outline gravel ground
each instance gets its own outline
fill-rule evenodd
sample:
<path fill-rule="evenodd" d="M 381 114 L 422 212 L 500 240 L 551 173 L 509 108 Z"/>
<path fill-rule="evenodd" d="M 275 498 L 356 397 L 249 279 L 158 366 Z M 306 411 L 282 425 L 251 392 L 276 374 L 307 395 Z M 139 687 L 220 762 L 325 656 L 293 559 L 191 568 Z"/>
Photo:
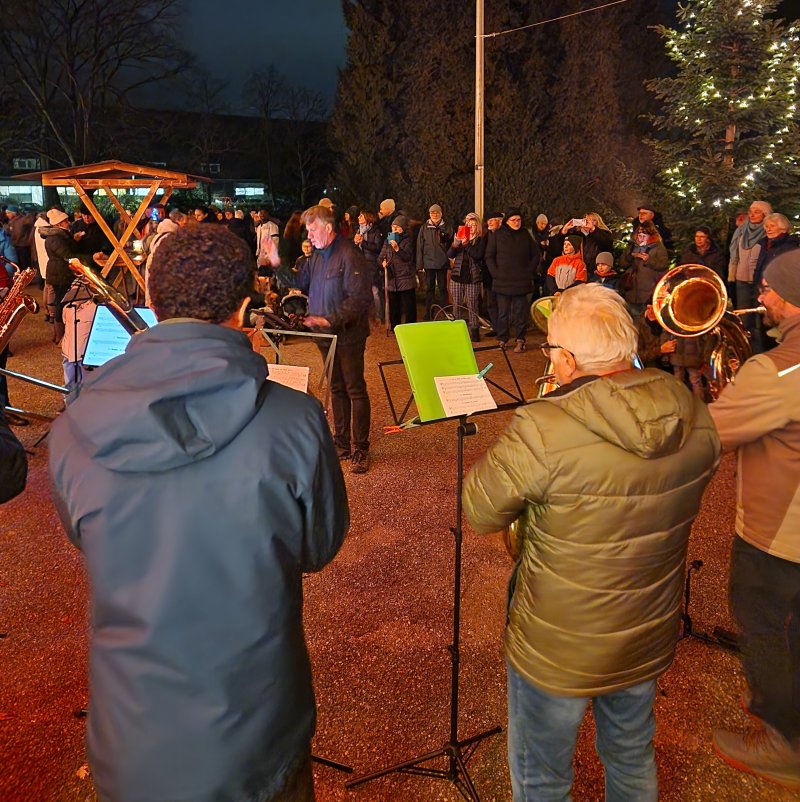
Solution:
<path fill-rule="evenodd" d="M 340 554 L 327 569 L 306 579 L 306 630 L 314 668 L 319 714 L 314 753 L 352 766 L 362 774 L 437 749 L 448 739 L 453 540 L 449 530 L 455 519 L 456 424 L 447 422 L 386 436 L 382 428 L 392 420 L 376 364 L 399 357 L 395 341 L 376 328 L 368 343 L 368 381 L 373 404 L 372 467 L 366 476 L 346 476 L 353 524 Z M 0 801 L 5 802 L 87 802 L 95 798 L 85 769 L 84 720 L 75 714 L 87 704 L 87 583 L 81 557 L 64 536 L 50 501 L 46 469 L 45 424 L 15 429 L 31 452 L 28 490 L 0 511 Z M 714 756 L 709 740 L 713 727 L 746 728 L 746 717 L 737 704 L 743 683 L 736 658 L 693 638 L 678 644 L 676 661 L 659 682 L 656 744 L 662 800 L 709 802 L 798 799 L 796 795 L 727 767 Z M 480 536 L 465 528 L 462 594 L 460 738 L 506 723 L 504 665 L 501 647 L 506 582 L 512 565 L 498 536 Z M 734 507 L 733 458 L 727 455 L 708 489 L 691 537 L 689 559 L 704 561 L 694 579 L 691 612 L 696 629 L 731 628 L 725 596 Z M 344 789 L 345 774 L 316 764 L 317 798 L 323 802 L 459 800 L 455 787 L 442 780 L 395 774 L 351 790 Z M 50 328 L 40 315 L 26 317 L 15 337 L 9 368 L 60 383 L 60 352 L 49 342 Z M 504 733 L 484 741 L 470 762 L 470 771 L 482 800 L 510 800 Z M 588 716 L 581 730 L 576 755 L 575 800 L 602 800 L 602 769 L 594 753 L 592 720 Z M 11 380 L 12 403 L 28 409 L 56 415 L 62 399 L 55 393 Z M 511 412 L 477 417 L 479 434 L 466 440 L 466 461 L 469 466 L 505 427 Z M 533 396 L 543 359 L 533 346 L 526 354 L 510 356 L 527 398 Z M 386 369 L 395 402 L 402 405 L 408 392 L 402 368 Z M 493 379 L 503 385 L 509 378 L 498 351 L 481 352 L 478 365 L 494 361 Z M 304 348 L 296 348 L 296 361 L 300 364 Z"/>

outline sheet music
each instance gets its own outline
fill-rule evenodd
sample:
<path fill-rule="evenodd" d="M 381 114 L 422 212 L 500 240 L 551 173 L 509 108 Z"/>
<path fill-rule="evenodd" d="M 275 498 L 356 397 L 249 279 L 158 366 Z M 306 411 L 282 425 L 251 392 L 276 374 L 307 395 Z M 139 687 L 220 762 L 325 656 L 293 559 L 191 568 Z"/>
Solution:
<path fill-rule="evenodd" d="M 272 381 L 307 394 L 310 368 L 306 367 L 281 364 L 269 364 L 269 370 L 267 378 Z"/>
<path fill-rule="evenodd" d="M 485 380 L 473 374 L 441 377 L 434 377 L 436 388 L 444 410 L 447 417 L 455 417 L 489 409 L 496 409 L 497 405 Z"/>

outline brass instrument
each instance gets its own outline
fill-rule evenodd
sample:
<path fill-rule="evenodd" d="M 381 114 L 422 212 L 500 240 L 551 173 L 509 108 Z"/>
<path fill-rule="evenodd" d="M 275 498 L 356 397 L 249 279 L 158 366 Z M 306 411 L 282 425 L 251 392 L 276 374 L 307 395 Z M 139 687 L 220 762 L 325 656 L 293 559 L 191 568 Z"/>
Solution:
<path fill-rule="evenodd" d="M 13 283 L 7 294 L 0 304 L 0 352 L 6 348 L 12 336 L 24 317 L 29 313 L 37 313 L 39 309 L 37 301 L 32 297 L 23 293 L 24 288 L 31 282 L 36 275 L 36 270 L 29 268 L 22 271 L 15 263 L 10 262 L 16 269 Z M 0 264 L 0 270 L 5 269 Z"/>
<path fill-rule="evenodd" d="M 534 301 L 530 308 L 530 316 L 535 326 L 546 335 L 548 331 L 548 322 L 557 301 L 556 296 L 545 296 Z M 537 392 L 537 398 L 541 398 L 559 387 L 554 374 L 551 362 L 548 358 L 545 363 L 544 373 L 536 380 Z"/>
<path fill-rule="evenodd" d="M 708 363 L 710 368 L 709 389 L 712 398 L 716 399 L 724 387 L 733 377 L 738 369 L 753 354 L 749 335 L 742 325 L 738 317 L 746 314 L 766 312 L 764 307 L 729 311 L 727 289 L 721 278 L 711 269 L 702 265 L 690 264 L 672 268 L 660 280 L 654 290 L 652 300 L 654 314 L 661 327 L 677 337 L 688 338 L 710 333 L 714 341 Z"/>
<path fill-rule="evenodd" d="M 129 334 L 133 336 L 150 328 L 145 320 L 140 316 L 131 302 L 93 270 L 85 265 L 80 260 L 72 258 L 69 262 L 70 269 L 76 274 L 84 279 L 95 303 L 106 305 L 111 313 Z"/>

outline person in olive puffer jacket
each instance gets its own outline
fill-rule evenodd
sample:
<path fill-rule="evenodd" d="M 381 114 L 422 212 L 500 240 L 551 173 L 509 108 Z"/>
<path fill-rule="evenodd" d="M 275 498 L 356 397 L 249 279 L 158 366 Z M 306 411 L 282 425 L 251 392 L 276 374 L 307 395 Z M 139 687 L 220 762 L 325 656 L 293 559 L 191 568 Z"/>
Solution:
<path fill-rule="evenodd" d="M 550 319 L 547 349 L 560 389 L 517 410 L 513 422 L 467 475 L 463 495 L 465 514 L 477 532 L 494 532 L 517 521 L 521 542 L 511 584 L 505 643 L 509 689 L 509 761 L 515 800 L 558 798 L 569 798 L 575 738 L 589 700 L 593 700 L 598 749 L 606 770 L 606 798 L 657 801 L 653 708 L 657 677 L 671 665 L 678 636 L 688 536 L 705 488 L 719 460 L 720 443 L 706 407 L 673 377 L 661 371 L 632 369 L 638 336 L 622 299 L 614 292 L 596 283 L 565 290 Z"/>

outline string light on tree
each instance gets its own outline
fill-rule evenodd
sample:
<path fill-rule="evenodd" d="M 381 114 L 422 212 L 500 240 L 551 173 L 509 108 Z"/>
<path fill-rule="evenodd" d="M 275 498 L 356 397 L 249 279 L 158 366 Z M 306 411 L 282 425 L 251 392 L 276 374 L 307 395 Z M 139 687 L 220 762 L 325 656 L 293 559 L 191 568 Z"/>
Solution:
<path fill-rule="evenodd" d="M 688 219 L 699 206 L 718 209 L 720 223 L 733 212 L 745 193 L 769 198 L 790 214 L 798 209 L 795 189 L 800 173 L 800 132 L 796 100 L 800 73 L 800 28 L 773 18 L 779 0 L 690 0 L 679 8 L 677 29 L 659 28 L 667 53 L 678 68 L 676 77 L 653 80 L 648 85 L 662 103 L 662 113 L 651 117 L 656 135 L 652 141 L 661 171 L 660 177 L 667 193 L 674 201 L 676 217 Z"/>

